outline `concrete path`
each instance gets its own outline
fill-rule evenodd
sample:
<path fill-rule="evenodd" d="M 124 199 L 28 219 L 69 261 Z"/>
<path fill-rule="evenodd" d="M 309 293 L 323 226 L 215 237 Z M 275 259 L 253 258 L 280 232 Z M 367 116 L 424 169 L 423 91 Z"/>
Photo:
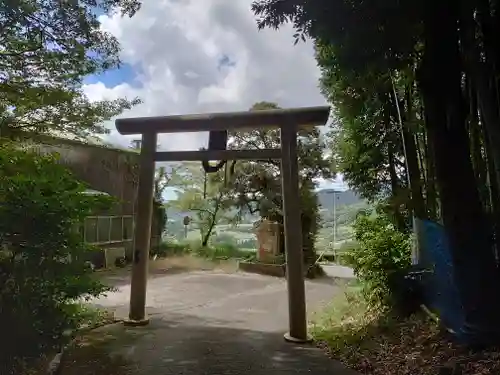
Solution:
<path fill-rule="evenodd" d="M 355 374 L 329 358 L 321 351 L 311 346 L 300 346 L 284 342 L 283 335 L 288 325 L 286 281 L 276 278 L 242 273 L 228 274 L 213 272 L 192 272 L 154 278 L 149 282 L 147 306 L 151 319 L 150 326 L 139 328 L 126 328 L 121 325 L 115 325 L 94 332 L 81 342 L 80 347 L 70 351 L 63 361 L 62 375 L 86 374 L 129 375 L 185 374 L 190 375 L 263 375 L 284 374 L 351 375 Z M 310 313 L 323 307 L 340 290 L 332 278 L 306 282 L 308 309 Z M 128 312 L 129 285 L 122 285 L 119 291 L 95 302 L 101 306 L 115 310 L 117 315 L 124 315 Z"/>
<path fill-rule="evenodd" d="M 348 279 L 355 279 L 355 277 L 353 269 L 348 267 L 339 265 L 332 263 L 322 263 L 321 266 L 325 272 L 329 277 Z"/>

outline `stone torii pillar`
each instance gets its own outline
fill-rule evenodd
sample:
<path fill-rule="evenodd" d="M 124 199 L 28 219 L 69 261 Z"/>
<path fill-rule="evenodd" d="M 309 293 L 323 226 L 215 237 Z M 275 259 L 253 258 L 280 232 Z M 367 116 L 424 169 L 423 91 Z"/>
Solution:
<path fill-rule="evenodd" d="M 129 318 L 125 323 L 129 325 L 144 325 L 149 323 L 146 313 L 146 298 L 154 184 L 155 162 L 162 161 L 244 160 L 281 159 L 282 194 L 283 200 L 285 249 L 287 265 L 287 281 L 289 313 L 289 332 L 284 335 L 286 340 L 299 343 L 308 341 L 302 242 L 300 198 L 299 193 L 297 151 L 297 133 L 300 128 L 325 125 L 329 117 L 330 106 L 238 112 L 120 119 L 116 120 L 116 127 L 119 133 L 125 135 L 142 134 L 136 223 L 135 232 L 135 244 L 132 274 Z M 192 132 L 203 132 L 220 130 L 239 131 L 257 128 L 280 128 L 281 138 L 281 149 L 179 151 L 156 152 L 157 135 L 161 133 Z"/>

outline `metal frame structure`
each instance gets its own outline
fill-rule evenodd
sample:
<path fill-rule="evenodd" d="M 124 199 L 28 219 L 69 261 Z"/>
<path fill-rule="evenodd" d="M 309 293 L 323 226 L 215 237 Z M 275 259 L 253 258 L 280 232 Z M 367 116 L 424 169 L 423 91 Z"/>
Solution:
<path fill-rule="evenodd" d="M 96 216 L 89 216 L 85 217 L 84 221 L 83 230 L 83 235 L 84 241 L 90 244 L 97 245 L 101 245 L 116 244 L 125 242 L 129 242 L 133 241 L 134 221 L 134 215 L 116 215 L 112 216 L 102 215 Z M 109 241 L 100 241 L 99 232 L 99 219 L 109 219 L 110 223 L 108 237 Z M 96 228 L 96 242 L 87 242 L 87 219 L 97 219 Z M 111 240 L 112 226 L 112 219 L 121 219 L 121 231 L 122 235 L 120 240 Z M 132 231 L 129 238 L 124 238 L 123 234 L 123 230 L 125 222 L 125 219 L 132 219 Z"/>
<path fill-rule="evenodd" d="M 329 117 L 330 106 L 315 107 L 223 113 L 137 118 L 117 119 L 115 123 L 119 133 L 123 135 L 142 135 L 140 158 L 140 165 L 135 233 L 135 245 L 132 272 L 129 318 L 125 323 L 129 325 L 144 325 L 149 323 L 146 313 L 146 297 L 148 273 L 148 265 L 153 204 L 155 162 L 163 161 L 243 160 L 281 159 L 281 173 L 284 215 L 285 245 L 287 264 L 287 277 L 289 312 L 289 331 L 285 336 L 286 341 L 303 342 L 309 341 L 307 329 L 301 222 L 301 212 L 299 194 L 297 150 L 297 133 L 300 128 L 325 125 Z M 238 150 L 219 150 L 157 152 L 156 148 L 158 134 L 163 133 L 192 132 L 203 132 L 221 130 L 247 130 L 257 128 L 280 128 L 282 146 L 278 149 Z"/>

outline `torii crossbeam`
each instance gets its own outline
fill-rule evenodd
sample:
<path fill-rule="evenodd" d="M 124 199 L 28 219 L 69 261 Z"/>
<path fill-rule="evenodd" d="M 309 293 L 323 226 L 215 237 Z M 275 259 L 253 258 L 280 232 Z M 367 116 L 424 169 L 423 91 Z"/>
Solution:
<path fill-rule="evenodd" d="M 301 212 L 299 195 L 297 151 L 297 131 L 301 128 L 325 125 L 329 117 L 330 106 L 223 113 L 116 119 L 116 127 L 119 133 L 125 135 L 142 134 L 135 237 L 135 247 L 132 274 L 129 319 L 126 323 L 132 325 L 144 325 L 148 323 L 146 312 L 146 297 L 154 185 L 155 161 L 172 161 L 264 159 L 281 159 L 282 190 L 284 213 L 284 227 L 285 247 L 287 266 L 286 270 L 289 308 L 289 332 L 284 336 L 288 341 L 299 342 L 308 342 L 306 311 L 301 222 Z M 160 152 L 156 151 L 157 137 L 160 133 L 192 132 L 204 132 L 218 130 L 245 130 L 257 128 L 280 128 L 281 138 L 281 149 L 202 151 L 184 151 Z"/>

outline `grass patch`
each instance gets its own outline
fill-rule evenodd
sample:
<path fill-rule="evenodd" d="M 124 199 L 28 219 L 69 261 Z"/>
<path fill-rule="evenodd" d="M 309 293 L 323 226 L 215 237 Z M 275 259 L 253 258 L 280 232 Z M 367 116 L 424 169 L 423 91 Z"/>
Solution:
<path fill-rule="evenodd" d="M 202 247 L 201 245 L 194 245 L 192 248 L 192 252 L 198 256 L 214 260 L 242 259 L 246 259 L 252 255 L 252 253 L 245 250 L 240 249 L 230 244 L 219 244 L 215 246 Z"/>
<path fill-rule="evenodd" d="M 78 316 L 79 320 L 79 330 L 84 330 L 91 329 L 115 322 L 114 314 L 104 309 L 97 308 L 93 306 L 87 304 L 81 303 L 76 306 Z"/>
<path fill-rule="evenodd" d="M 185 243 L 177 243 L 168 241 L 160 244 L 158 248 L 152 250 L 151 254 L 160 257 L 168 257 L 186 255 L 194 255 L 203 258 L 213 260 L 246 259 L 251 257 L 256 253 L 245 249 L 241 249 L 231 244 L 219 244 L 211 246 L 202 247 L 199 242 Z"/>
<path fill-rule="evenodd" d="M 160 258 L 150 263 L 150 275 L 158 275 L 167 274 L 171 272 L 205 271 L 216 270 L 231 273 L 237 271 L 237 262 L 231 259 L 209 259 L 190 254 L 179 256 L 175 256 L 164 258 Z"/>
<path fill-rule="evenodd" d="M 451 337 L 423 312 L 407 318 L 399 318 L 391 315 L 370 311 L 362 297 L 359 284 L 349 283 L 340 295 L 323 311 L 315 315 L 311 324 L 311 332 L 317 343 L 327 351 L 332 358 L 339 360 L 348 367 L 363 374 L 378 375 L 394 374 L 403 375 L 460 374 L 452 370 L 459 367 L 462 371 L 460 375 L 485 374 L 500 374 L 500 350 L 496 348 L 482 351 L 472 351 L 451 341 Z"/>

